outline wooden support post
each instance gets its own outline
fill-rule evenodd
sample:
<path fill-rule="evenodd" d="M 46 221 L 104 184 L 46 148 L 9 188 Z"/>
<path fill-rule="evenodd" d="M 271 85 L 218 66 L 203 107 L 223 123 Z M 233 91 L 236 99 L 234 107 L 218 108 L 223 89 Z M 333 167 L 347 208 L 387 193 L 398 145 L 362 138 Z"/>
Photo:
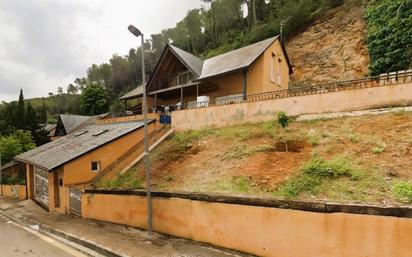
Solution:
<path fill-rule="evenodd" d="M 154 105 L 154 113 L 157 113 L 157 94 L 155 94 Z"/>
<path fill-rule="evenodd" d="M 199 83 L 197 83 L 196 86 L 196 95 L 198 98 L 199 94 Z"/>
<path fill-rule="evenodd" d="M 183 98 L 183 87 L 181 87 L 181 102 L 180 100 L 181 105 L 181 109 L 184 109 Z"/>
<path fill-rule="evenodd" d="M 243 79 L 243 93 L 242 91 L 243 100 L 245 101 L 247 97 L 247 71 L 248 73 L 247 69 L 244 69 L 243 76 L 244 74 Z"/>

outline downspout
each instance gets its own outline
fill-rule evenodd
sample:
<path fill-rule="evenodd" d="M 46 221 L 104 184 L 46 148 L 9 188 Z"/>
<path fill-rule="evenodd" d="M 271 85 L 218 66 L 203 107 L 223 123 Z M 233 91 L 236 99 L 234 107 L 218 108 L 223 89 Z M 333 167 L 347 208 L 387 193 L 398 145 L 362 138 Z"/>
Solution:
<path fill-rule="evenodd" d="M 242 96 L 244 101 L 248 100 L 247 99 L 247 76 L 248 70 L 246 69 L 248 68 L 244 69 L 243 74 L 243 83 Z"/>

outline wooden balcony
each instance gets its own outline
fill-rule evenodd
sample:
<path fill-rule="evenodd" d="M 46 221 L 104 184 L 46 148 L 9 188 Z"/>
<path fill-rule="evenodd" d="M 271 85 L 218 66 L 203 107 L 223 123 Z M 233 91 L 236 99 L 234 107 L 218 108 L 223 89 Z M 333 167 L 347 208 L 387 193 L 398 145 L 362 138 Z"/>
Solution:
<path fill-rule="evenodd" d="M 173 74 L 167 76 L 153 81 L 152 84 L 150 92 L 151 91 L 152 92 L 169 88 L 175 88 L 173 87 L 183 86 L 192 83 L 193 75 L 190 71 L 184 71 L 186 72 L 182 72 Z"/>

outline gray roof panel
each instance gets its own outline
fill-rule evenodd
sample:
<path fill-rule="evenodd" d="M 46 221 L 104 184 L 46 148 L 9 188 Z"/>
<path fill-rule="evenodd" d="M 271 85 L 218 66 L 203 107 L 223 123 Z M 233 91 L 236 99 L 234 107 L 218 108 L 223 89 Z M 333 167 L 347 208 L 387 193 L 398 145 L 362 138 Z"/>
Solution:
<path fill-rule="evenodd" d="M 169 44 L 170 48 L 175 55 L 185 64 L 187 68 L 194 72 L 197 77 L 201 75 L 203 64 L 203 60 L 181 49 Z"/>
<path fill-rule="evenodd" d="M 15 160 L 32 164 L 48 170 L 54 169 L 103 145 L 121 137 L 135 130 L 141 128 L 144 124 L 142 120 L 138 122 L 130 122 L 106 124 L 93 124 L 81 130 L 88 131 L 86 133 L 76 136 L 79 133 L 74 133 L 51 142 L 19 155 L 15 157 Z M 97 136 L 92 136 L 104 130 L 108 131 Z"/>
<path fill-rule="evenodd" d="M 140 85 L 138 87 L 132 90 L 126 94 L 120 97 L 119 100 L 125 100 L 135 98 L 139 96 L 143 95 L 143 87 L 144 86 Z"/>
<path fill-rule="evenodd" d="M 271 38 L 234 50 L 211 58 L 204 61 L 203 67 L 201 75 L 198 79 L 199 80 L 212 77 L 226 73 L 238 70 L 249 66 L 279 37 L 277 36 Z"/>

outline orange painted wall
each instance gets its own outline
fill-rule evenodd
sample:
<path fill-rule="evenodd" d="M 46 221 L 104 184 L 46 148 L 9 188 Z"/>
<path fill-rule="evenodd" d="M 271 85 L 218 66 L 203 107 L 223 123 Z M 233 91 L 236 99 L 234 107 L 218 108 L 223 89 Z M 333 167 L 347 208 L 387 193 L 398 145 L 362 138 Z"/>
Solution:
<path fill-rule="evenodd" d="M 0 193 L 1 191 L 3 196 L 11 197 L 17 199 L 22 200 L 26 199 L 26 186 L 24 185 L 0 185 Z"/>
<path fill-rule="evenodd" d="M 91 171 L 91 161 L 100 161 L 100 170 L 102 171 L 119 158 L 123 154 L 129 150 L 133 146 L 139 142 L 144 138 L 144 129 L 139 129 L 120 138 L 99 148 L 92 151 L 80 157 L 75 159 L 68 163 L 64 165 L 64 176 L 63 181 L 64 185 L 79 183 L 83 183 L 95 177 L 98 173 Z M 148 125 L 148 132 L 150 133 L 155 130 L 157 124 L 153 122 Z"/>
<path fill-rule="evenodd" d="M 412 219 L 380 216 L 339 213 L 330 214 L 264 207 L 259 207 L 220 203 L 212 203 L 173 198 L 153 198 L 153 223 L 155 231 L 237 250 L 261 256 L 284 257 L 340 257 L 344 256 L 357 257 L 385 257 L 389 256 L 404 257 L 411 256 L 412 233 Z M 83 217 L 143 228 L 146 228 L 146 198 L 141 196 L 110 195 L 98 194 L 85 194 L 82 199 Z"/>
<path fill-rule="evenodd" d="M 248 122 L 260 122 L 273 120 L 277 112 L 284 111 L 289 115 L 293 116 L 305 114 L 336 112 L 367 109 L 374 108 L 386 105 L 394 105 L 412 101 L 412 82 L 403 84 L 377 87 L 357 89 L 293 97 L 253 102 L 210 107 L 206 108 L 178 111 L 172 112 L 172 127 L 177 130 L 198 129 L 213 127 L 223 127 Z"/>

